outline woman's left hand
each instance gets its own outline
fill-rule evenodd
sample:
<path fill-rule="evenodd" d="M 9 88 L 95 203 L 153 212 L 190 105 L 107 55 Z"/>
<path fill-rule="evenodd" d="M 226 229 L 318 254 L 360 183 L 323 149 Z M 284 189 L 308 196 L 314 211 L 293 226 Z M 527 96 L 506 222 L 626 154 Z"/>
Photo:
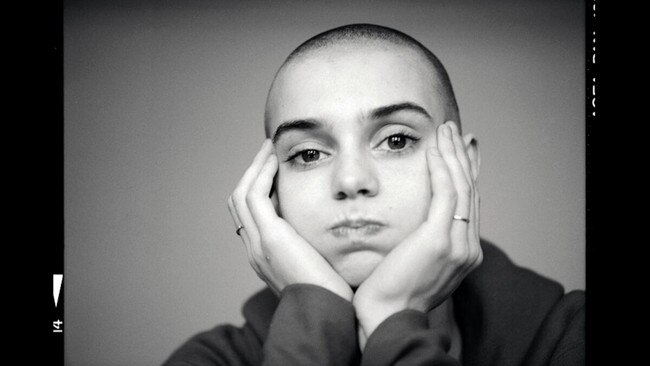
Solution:
<path fill-rule="evenodd" d="M 436 134 L 437 146 L 427 150 L 427 162 L 431 180 L 432 198 L 427 218 L 416 231 L 407 237 L 390 252 L 356 291 L 353 301 L 359 322 L 360 344 L 363 350 L 366 340 L 381 322 L 393 314 L 406 309 L 412 309 L 424 312 L 436 307 L 448 298 L 466 276 L 482 262 L 482 252 L 479 241 L 479 199 L 476 183 L 478 172 L 478 155 L 476 149 L 470 150 L 471 158 L 454 122 L 448 122 L 438 127 Z M 469 223 L 457 218 L 468 218 Z"/>

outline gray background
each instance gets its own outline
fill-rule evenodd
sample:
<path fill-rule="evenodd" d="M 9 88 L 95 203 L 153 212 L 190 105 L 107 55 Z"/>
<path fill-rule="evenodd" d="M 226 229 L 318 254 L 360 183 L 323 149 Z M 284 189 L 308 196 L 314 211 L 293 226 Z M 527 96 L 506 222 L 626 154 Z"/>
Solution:
<path fill-rule="evenodd" d="M 64 14 L 65 100 L 65 358 L 68 365 L 157 365 L 192 334 L 222 322 L 241 323 L 240 306 L 247 297 L 263 285 L 249 267 L 242 244 L 235 235 L 225 200 L 263 141 L 262 117 L 265 97 L 275 70 L 292 49 L 312 35 L 336 26 L 354 22 L 370 22 L 394 27 L 415 37 L 437 54 L 448 69 L 459 100 L 464 128 L 479 138 L 483 162 L 480 184 L 482 197 L 481 234 L 499 245 L 518 263 L 560 281 L 568 289 L 585 288 L 584 82 L 584 14 L 582 1 L 495 1 L 307 2 L 303 1 L 265 2 L 107 2 L 67 1 Z"/>

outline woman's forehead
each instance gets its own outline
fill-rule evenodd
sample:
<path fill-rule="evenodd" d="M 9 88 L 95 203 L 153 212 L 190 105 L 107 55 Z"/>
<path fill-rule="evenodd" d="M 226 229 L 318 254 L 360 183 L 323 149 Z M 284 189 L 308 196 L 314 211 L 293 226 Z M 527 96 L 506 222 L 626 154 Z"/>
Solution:
<path fill-rule="evenodd" d="M 422 106 L 433 116 L 442 113 L 439 109 L 443 107 L 432 67 L 419 53 L 405 47 L 375 47 L 335 48 L 329 51 L 321 50 L 285 65 L 274 82 L 267 103 L 267 116 L 268 130 L 272 133 L 278 125 L 287 120 L 312 118 L 337 120 L 357 117 L 377 108 L 406 102 Z"/>

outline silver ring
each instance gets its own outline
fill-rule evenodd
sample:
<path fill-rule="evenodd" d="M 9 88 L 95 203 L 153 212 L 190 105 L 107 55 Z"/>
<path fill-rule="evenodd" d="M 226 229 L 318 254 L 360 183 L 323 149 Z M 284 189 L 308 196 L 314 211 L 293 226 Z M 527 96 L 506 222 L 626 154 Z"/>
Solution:
<path fill-rule="evenodd" d="M 455 220 L 460 220 L 465 222 L 468 223 L 470 222 L 468 218 L 465 218 L 458 215 L 454 215 L 453 218 Z"/>
<path fill-rule="evenodd" d="M 239 225 L 236 231 L 236 234 L 239 236 L 241 236 L 240 232 L 243 228 L 244 230 L 244 227 L 240 225 Z"/>

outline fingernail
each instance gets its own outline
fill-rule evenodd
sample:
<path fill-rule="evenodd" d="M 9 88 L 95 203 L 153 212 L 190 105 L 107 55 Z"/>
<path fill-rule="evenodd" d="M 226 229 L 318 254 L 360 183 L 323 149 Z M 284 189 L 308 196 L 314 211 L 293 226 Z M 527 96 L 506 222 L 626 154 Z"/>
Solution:
<path fill-rule="evenodd" d="M 448 124 L 454 134 L 460 136 L 460 130 L 458 124 L 455 123 L 457 122 L 449 121 Z"/>
<path fill-rule="evenodd" d="M 442 125 L 441 127 L 443 135 L 448 138 L 452 136 L 451 135 L 450 127 L 446 125 Z"/>

